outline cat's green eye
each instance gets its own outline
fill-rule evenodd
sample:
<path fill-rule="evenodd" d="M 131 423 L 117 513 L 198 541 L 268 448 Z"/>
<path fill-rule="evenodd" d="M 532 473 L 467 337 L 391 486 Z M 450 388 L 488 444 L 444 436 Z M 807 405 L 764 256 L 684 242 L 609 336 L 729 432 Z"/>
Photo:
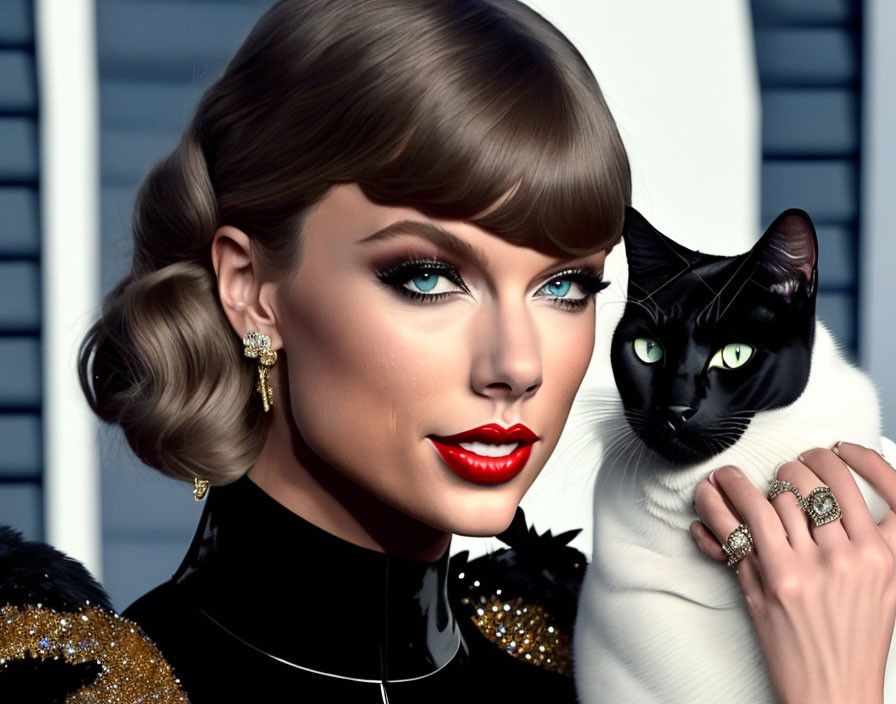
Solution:
<path fill-rule="evenodd" d="M 748 344 L 742 343 L 733 343 L 725 346 L 714 354 L 709 364 L 709 368 L 716 367 L 722 369 L 735 369 L 741 367 L 753 356 L 754 348 Z"/>
<path fill-rule="evenodd" d="M 647 338 L 636 338 L 633 345 L 635 353 L 640 360 L 647 364 L 652 364 L 661 360 L 663 356 L 663 350 L 659 343 L 655 340 Z"/>

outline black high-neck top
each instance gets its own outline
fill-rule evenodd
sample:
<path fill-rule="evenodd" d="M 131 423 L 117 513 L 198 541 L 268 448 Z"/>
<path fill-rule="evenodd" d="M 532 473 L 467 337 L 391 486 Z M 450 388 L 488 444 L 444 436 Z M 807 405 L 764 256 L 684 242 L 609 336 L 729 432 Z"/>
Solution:
<path fill-rule="evenodd" d="M 359 547 L 326 532 L 286 509 L 246 477 L 229 486 L 212 488 L 190 549 L 173 578 L 135 602 L 123 614 L 138 623 L 159 646 L 194 704 L 237 702 L 387 702 L 494 701 L 493 696 L 522 696 L 529 702 L 542 691 L 553 702 L 574 701 L 571 680 L 512 658 L 455 618 L 448 594 L 448 554 L 432 563 L 400 558 Z"/>

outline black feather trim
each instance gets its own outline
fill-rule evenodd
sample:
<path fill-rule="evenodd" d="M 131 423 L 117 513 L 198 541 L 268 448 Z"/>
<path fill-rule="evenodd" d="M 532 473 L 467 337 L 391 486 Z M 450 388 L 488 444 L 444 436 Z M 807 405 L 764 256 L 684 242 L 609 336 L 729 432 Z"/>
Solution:
<path fill-rule="evenodd" d="M 44 543 L 24 540 L 21 534 L 8 526 L 0 526 L 0 605 L 10 605 L 20 607 L 30 604 L 39 604 L 60 611 L 72 611 L 87 603 L 112 611 L 112 606 L 108 595 L 82 564 Z"/>
<path fill-rule="evenodd" d="M 458 598 L 469 597 L 475 603 L 480 596 L 502 595 L 507 598 L 523 597 L 526 602 L 541 605 L 556 621 L 557 625 L 567 633 L 571 633 L 575 618 L 577 602 L 587 564 L 585 554 L 567 544 L 581 531 L 573 530 L 554 536 L 550 530 L 542 534 L 527 525 L 523 510 L 519 507 L 508 529 L 496 537 L 510 546 L 470 561 L 467 552 L 458 553 L 451 558 L 451 591 Z"/>

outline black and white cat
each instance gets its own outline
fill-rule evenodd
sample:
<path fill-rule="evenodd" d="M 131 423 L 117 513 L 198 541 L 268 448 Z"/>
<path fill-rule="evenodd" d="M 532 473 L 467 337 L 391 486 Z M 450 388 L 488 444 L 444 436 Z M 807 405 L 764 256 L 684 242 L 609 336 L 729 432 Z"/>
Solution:
<path fill-rule="evenodd" d="M 593 410 L 603 451 L 594 497 L 594 557 L 585 577 L 575 631 L 576 675 L 581 702 L 728 704 L 775 701 L 757 641 L 733 572 L 701 555 L 689 534 L 695 485 L 712 470 L 726 464 L 737 465 L 764 493 L 777 465 L 797 457 L 804 450 L 845 440 L 880 448 L 880 424 L 877 397 L 868 378 L 844 359 L 830 333 L 814 319 L 817 288 L 817 239 L 809 215 L 796 209 L 781 214 L 749 252 L 729 258 L 689 251 L 658 232 L 634 209 L 628 210 L 624 238 L 629 264 L 628 300 L 611 345 L 611 362 L 619 394 Z M 585 396 L 583 404 L 601 404 Z"/>

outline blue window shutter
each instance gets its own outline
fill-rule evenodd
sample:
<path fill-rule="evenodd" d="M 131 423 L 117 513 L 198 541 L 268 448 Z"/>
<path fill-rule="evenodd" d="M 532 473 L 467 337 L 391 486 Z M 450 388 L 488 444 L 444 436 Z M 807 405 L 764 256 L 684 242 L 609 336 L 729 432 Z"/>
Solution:
<path fill-rule="evenodd" d="M 38 539 L 43 536 L 42 485 L 43 474 L 41 410 L 42 406 L 40 244 L 38 170 L 38 103 L 36 79 L 32 0 L 3 0 L 0 4 L 0 524 L 8 524 L 21 531 L 29 538 Z"/>
<path fill-rule="evenodd" d="M 817 225 L 819 238 L 819 285 L 818 314 L 854 357 L 857 347 L 858 238 L 861 78 L 861 3 L 855 0 L 752 0 L 758 69 L 762 96 L 762 220 L 767 224 L 784 208 L 799 207 L 808 211 Z"/>

